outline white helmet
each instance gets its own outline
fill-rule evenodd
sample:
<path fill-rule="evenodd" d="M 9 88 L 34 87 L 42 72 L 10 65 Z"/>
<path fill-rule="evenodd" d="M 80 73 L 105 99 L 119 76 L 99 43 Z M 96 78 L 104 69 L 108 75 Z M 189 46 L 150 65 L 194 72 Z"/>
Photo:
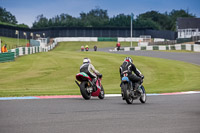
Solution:
<path fill-rule="evenodd" d="M 83 63 L 91 63 L 91 60 L 88 58 L 84 58 L 83 61 Z"/>

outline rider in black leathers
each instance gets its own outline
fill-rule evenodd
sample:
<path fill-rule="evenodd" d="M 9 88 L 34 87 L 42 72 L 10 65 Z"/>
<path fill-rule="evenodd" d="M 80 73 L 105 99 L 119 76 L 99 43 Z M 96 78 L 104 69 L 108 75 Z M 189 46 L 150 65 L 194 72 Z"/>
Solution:
<path fill-rule="evenodd" d="M 128 73 L 128 77 L 134 84 L 135 82 L 135 89 L 134 87 L 135 91 L 139 86 L 141 84 L 142 80 L 144 77 L 141 72 L 137 69 L 133 63 L 132 59 L 130 57 L 126 57 L 124 60 L 123 64 L 121 65 L 119 71 L 120 71 L 120 75 L 121 79 L 123 76 L 123 72 L 127 71 Z M 132 74 L 133 71 L 135 74 Z"/>

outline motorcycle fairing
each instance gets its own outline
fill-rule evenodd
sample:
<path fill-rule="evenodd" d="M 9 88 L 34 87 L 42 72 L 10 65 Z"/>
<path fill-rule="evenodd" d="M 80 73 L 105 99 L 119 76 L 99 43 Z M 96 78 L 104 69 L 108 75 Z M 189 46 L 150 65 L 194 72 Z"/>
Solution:
<path fill-rule="evenodd" d="M 81 82 L 82 81 L 88 81 L 88 80 L 92 81 L 92 80 L 86 73 L 82 72 L 77 74 L 76 75 L 76 79 Z"/>
<path fill-rule="evenodd" d="M 99 81 L 98 80 L 96 81 L 97 91 L 93 92 L 92 91 L 92 96 L 99 96 L 100 90 L 101 92 L 101 87 L 99 85 Z"/>
<path fill-rule="evenodd" d="M 99 96 L 100 92 L 101 91 L 99 87 L 97 87 L 97 91 L 91 93 L 93 94 L 90 95 L 95 96 Z"/>
<path fill-rule="evenodd" d="M 129 82 L 130 81 L 128 77 L 122 77 L 122 82 Z"/>

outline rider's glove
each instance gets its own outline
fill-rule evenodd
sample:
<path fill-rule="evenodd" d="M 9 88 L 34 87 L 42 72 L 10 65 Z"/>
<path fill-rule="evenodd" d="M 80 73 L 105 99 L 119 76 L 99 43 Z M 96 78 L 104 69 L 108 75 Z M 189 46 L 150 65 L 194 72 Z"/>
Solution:
<path fill-rule="evenodd" d="M 140 74 L 140 76 L 143 80 L 144 79 L 144 75 Z"/>
<path fill-rule="evenodd" d="M 102 74 L 99 74 L 98 77 L 101 78 L 102 78 Z"/>

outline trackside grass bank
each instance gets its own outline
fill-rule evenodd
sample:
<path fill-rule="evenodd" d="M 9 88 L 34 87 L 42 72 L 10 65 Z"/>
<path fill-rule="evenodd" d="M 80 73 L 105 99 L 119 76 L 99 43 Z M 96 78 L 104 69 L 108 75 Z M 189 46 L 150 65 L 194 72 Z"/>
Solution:
<path fill-rule="evenodd" d="M 18 43 L 18 39 L 16 38 L 12 38 L 4 37 L 0 36 L 0 38 L 2 42 L 1 46 L 4 46 L 2 45 L 7 44 L 7 49 L 10 49 L 18 47 L 22 47 L 26 46 L 26 43 L 29 43 L 29 40 L 23 39 L 19 39 L 19 45 Z"/>
<path fill-rule="evenodd" d="M 58 45 L 54 50 L 48 52 L 42 53 L 36 53 L 36 54 L 19 57 L 13 62 L 0 63 L 0 97 L 19 96 L 28 96 L 51 95 L 81 95 L 78 87 L 75 83 L 75 75 L 79 72 L 79 68 L 82 63 L 83 58 L 87 57 L 91 58 L 92 62 L 98 71 L 99 70 L 103 75 L 103 79 L 102 81 L 106 94 L 120 93 L 120 86 L 119 67 L 126 55 L 121 55 L 109 53 L 88 51 L 90 52 L 80 52 L 80 46 L 83 45 L 89 44 L 91 48 L 94 45 L 90 42 L 63 42 Z M 191 91 L 195 91 L 200 90 L 200 66 L 195 65 L 183 62 L 163 59 L 147 57 L 133 56 L 129 56 L 133 58 L 135 64 L 142 72 L 145 76 L 144 85 L 146 89 L 147 93 L 161 93 L 168 92 Z M 115 44 L 115 43 L 107 45 L 110 42 L 98 42 L 98 47 L 102 47 L 109 46 Z"/>

